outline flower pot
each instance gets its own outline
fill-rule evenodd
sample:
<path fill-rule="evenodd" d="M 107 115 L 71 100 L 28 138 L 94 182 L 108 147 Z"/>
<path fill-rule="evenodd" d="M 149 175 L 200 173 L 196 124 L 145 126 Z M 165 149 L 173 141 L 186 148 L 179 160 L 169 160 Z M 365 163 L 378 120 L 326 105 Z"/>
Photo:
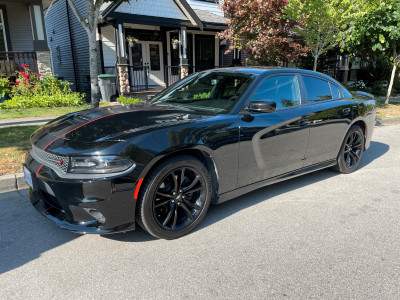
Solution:
<path fill-rule="evenodd" d="M 175 50 L 178 49 L 178 44 L 172 44 L 174 50 L 175 48 Z"/>

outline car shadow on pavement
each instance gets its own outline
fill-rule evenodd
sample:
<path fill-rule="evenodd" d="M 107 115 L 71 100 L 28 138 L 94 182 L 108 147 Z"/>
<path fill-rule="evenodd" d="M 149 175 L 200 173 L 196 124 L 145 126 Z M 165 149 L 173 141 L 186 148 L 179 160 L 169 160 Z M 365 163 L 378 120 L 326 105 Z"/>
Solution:
<path fill-rule="evenodd" d="M 79 235 L 60 229 L 35 211 L 29 200 L 27 189 L 18 191 L 0 194 L 0 274 L 13 270 L 40 257 L 43 253 L 67 243 L 79 237 Z M 57 262 L 48 262 L 50 267 L 57 268 Z"/>

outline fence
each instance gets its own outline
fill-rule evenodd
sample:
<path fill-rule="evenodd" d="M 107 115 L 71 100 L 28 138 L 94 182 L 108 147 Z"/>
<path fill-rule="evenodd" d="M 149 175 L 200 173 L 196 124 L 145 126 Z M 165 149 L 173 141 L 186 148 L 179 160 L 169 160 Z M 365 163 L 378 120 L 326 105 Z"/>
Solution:
<path fill-rule="evenodd" d="M 9 77 L 10 76 L 17 76 L 16 71 L 23 71 L 24 69 L 21 65 L 28 65 L 30 70 L 38 74 L 37 58 L 35 52 L 30 52 L 8 51 L 0 51 L 0 68 L 1 76 Z"/>

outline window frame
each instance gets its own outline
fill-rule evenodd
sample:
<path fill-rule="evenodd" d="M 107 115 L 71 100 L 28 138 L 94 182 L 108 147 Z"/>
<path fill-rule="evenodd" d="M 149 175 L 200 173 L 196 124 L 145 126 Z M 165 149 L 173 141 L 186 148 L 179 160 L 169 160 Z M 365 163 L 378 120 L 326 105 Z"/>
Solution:
<path fill-rule="evenodd" d="M 320 76 L 313 74 L 301 73 L 300 76 L 301 83 L 303 87 L 304 96 L 305 102 L 304 100 L 304 105 L 314 105 L 320 103 L 324 103 L 332 101 L 336 101 L 344 99 L 344 95 L 342 90 L 342 86 L 337 83 L 331 79 Z M 303 77 L 310 77 L 324 81 L 328 83 L 330 88 L 332 99 L 313 101 L 313 102 L 309 100 L 307 92 L 304 81 L 303 82 Z M 333 85 L 338 88 L 339 92 L 339 98 L 335 99 L 333 99 L 332 88 L 331 90 L 331 85 Z"/>
<path fill-rule="evenodd" d="M 268 74 L 268 75 L 261 78 L 260 79 L 258 83 L 254 86 L 252 91 L 248 97 L 248 98 L 242 107 L 243 108 L 239 111 L 242 112 L 247 111 L 249 104 L 252 100 L 253 95 L 255 94 L 258 89 L 264 82 L 264 81 L 274 77 L 283 76 L 292 76 L 296 77 L 298 85 L 299 95 L 300 104 L 295 106 L 288 107 L 282 108 L 277 108 L 276 111 L 281 111 L 298 108 L 304 105 L 303 92 L 302 81 L 300 81 L 300 74 L 292 72 L 285 73 L 281 72 L 283 73 L 278 73 Z"/>

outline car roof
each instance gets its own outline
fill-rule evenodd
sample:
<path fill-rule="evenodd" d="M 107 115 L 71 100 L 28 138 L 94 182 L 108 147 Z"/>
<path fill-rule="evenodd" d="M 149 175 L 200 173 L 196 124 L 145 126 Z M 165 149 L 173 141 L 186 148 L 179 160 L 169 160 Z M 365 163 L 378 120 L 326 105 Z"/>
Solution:
<path fill-rule="evenodd" d="M 323 77 L 328 80 L 335 81 L 335 80 L 328 76 L 322 73 L 317 72 L 308 70 L 292 68 L 286 68 L 274 66 L 253 66 L 249 67 L 245 66 L 247 67 L 230 67 L 215 69 L 208 70 L 206 71 L 228 72 L 236 72 L 247 73 L 257 75 L 265 74 L 269 73 L 273 74 L 274 73 L 299 73 L 316 76 Z"/>

